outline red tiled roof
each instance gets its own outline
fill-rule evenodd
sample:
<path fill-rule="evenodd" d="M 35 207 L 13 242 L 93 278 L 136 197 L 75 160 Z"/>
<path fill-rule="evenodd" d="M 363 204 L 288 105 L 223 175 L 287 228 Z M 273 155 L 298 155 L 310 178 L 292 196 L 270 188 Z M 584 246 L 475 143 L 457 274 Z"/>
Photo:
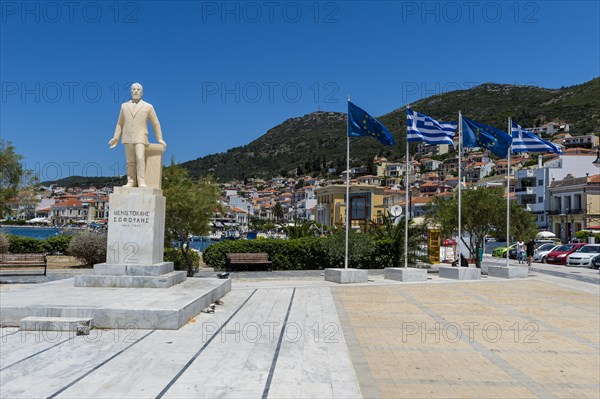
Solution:
<path fill-rule="evenodd" d="M 588 182 L 593 183 L 600 183 L 600 174 L 596 174 L 588 177 Z"/>
<path fill-rule="evenodd" d="M 82 202 L 73 198 L 70 198 L 66 200 L 52 205 L 50 206 L 53 207 L 78 207 L 82 206 Z"/>

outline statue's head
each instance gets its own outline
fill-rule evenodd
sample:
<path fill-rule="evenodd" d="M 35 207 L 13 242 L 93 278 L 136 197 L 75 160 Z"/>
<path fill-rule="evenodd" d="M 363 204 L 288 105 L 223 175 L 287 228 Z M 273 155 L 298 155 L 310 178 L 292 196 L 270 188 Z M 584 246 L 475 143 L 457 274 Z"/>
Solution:
<path fill-rule="evenodd" d="M 143 94 L 143 88 L 141 84 L 137 83 L 133 83 L 130 90 L 132 99 L 135 100 L 140 100 Z"/>

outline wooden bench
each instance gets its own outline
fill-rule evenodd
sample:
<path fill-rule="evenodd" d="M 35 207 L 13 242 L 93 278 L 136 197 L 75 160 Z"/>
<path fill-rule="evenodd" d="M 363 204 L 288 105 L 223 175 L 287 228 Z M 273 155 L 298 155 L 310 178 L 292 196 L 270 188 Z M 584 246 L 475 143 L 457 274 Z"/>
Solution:
<path fill-rule="evenodd" d="M 270 261 L 268 253 L 228 253 L 226 255 L 227 271 L 232 271 L 233 267 L 237 265 L 245 265 L 247 271 L 250 266 L 264 266 L 268 271 L 272 271 L 272 262 Z"/>
<path fill-rule="evenodd" d="M 47 264 L 46 254 L 36 253 L 26 253 L 24 254 L 0 254 L 0 276 L 25 276 L 42 275 L 46 276 Z"/>

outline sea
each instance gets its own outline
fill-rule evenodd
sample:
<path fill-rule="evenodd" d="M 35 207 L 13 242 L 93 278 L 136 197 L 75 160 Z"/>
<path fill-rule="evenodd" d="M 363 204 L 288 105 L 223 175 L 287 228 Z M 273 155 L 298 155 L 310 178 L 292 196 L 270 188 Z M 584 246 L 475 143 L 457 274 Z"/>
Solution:
<path fill-rule="evenodd" d="M 191 248 L 199 251 L 202 252 L 209 246 L 214 243 L 219 241 L 212 240 L 205 237 L 193 237 L 190 243 Z"/>
<path fill-rule="evenodd" d="M 28 237 L 39 239 L 45 239 L 54 236 L 70 234 L 74 234 L 77 230 L 63 229 L 65 228 L 43 227 L 27 227 L 5 226 L 0 226 L 0 234 L 10 234 L 19 236 Z"/>
<path fill-rule="evenodd" d="M 74 234 L 81 229 L 71 229 L 47 227 L 26 227 L 4 226 L 0 226 L 0 234 L 9 234 L 26 237 L 30 237 L 38 239 L 46 239 L 53 236 Z M 203 237 L 194 237 L 191 242 L 191 247 L 201 252 L 210 245 L 218 241 L 213 240 Z M 173 246 L 177 246 L 177 243 L 173 243 Z"/>

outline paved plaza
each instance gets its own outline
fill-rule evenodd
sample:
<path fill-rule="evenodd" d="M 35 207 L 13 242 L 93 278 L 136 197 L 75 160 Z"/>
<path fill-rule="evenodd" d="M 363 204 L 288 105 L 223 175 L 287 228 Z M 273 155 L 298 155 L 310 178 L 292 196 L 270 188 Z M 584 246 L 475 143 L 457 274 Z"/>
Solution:
<path fill-rule="evenodd" d="M 178 330 L 95 329 L 87 336 L 75 336 L 67 332 L 25 332 L 11 326 L 0 331 L 0 396 L 4 398 L 27 397 L 88 398 L 224 397 L 247 398 L 329 397 L 444 398 L 599 398 L 600 386 L 600 288 L 597 270 L 556 268 L 535 264 L 527 280 L 505 280 L 488 276 L 478 281 L 463 282 L 441 279 L 433 272 L 426 283 L 403 283 L 383 279 L 383 271 L 370 271 L 368 283 L 342 286 L 324 281 L 321 272 L 232 273 L 232 288 L 214 314 L 201 313 Z M 0 294 L 28 289 L 33 285 L 2 284 Z M 209 272 L 199 278 L 215 278 Z"/>

